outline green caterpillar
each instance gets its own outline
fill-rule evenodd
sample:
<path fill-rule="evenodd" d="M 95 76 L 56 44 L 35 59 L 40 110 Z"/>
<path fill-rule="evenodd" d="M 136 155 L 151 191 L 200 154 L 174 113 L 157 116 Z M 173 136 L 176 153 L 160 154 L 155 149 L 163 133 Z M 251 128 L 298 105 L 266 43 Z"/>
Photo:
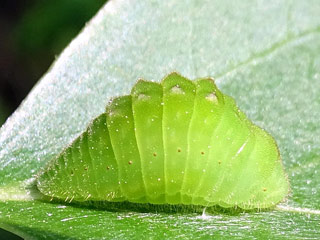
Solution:
<path fill-rule="evenodd" d="M 220 91 L 211 79 L 199 79 L 193 82 L 175 73 L 171 73 L 160 83 L 139 80 L 133 88 L 130 95 L 118 97 L 109 102 L 105 112 L 92 121 L 85 132 L 59 154 L 37 177 L 37 187 L 45 195 L 68 201 L 109 201 L 113 202 L 126 201 L 137 203 L 201 205 L 206 206 L 219 205 L 223 207 L 240 207 L 244 209 L 263 208 L 270 207 L 282 201 L 288 194 L 289 184 L 281 162 L 280 155 L 275 141 L 267 132 L 253 124 L 237 107 L 233 99 Z"/>

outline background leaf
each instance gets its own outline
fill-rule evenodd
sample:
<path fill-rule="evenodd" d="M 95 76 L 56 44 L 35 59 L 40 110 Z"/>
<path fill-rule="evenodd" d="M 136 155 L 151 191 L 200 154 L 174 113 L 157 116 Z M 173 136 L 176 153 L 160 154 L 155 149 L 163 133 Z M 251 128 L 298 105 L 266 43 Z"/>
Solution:
<path fill-rule="evenodd" d="M 1 126 L 1 125 L 5 122 L 7 113 L 7 110 L 2 101 L 2 99 L 0 99 L 0 128 Z"/>
<path fill-rule="evenodd" d="M 320 205 L 320 180 L 318 176 L 320 163 L 320 123 L 320 6 L 317 1 L 198 1 L 194 0 L 184 1 L 128 1 L 118 0 L 109 2 L 66 49 L 17 110 L 0 130 L 0 226 L 29 238 L 90 238 L 96 239 L 107 238 L 207 238 L 211 236 L 258 238 L 306 238 L 310 239 L 319 237 Z M 50 203 L 34 200 L 25 186 L 44 164 L 84 130 L 89 121 L 103 111 L 109 98 L 118 95 L 127 94 L 138 78 L 158 81 L 171 71 L 177 71 L 189 78 L 213 76 L 222 90 L 235 98 L 239 106 L 256 123 L 270 132 L 277 140 L 291 184 L 292 192 L 287 204 L 269 212 L 228 214 L 219 212 L 207 219 L 196 214 L 170 213 L 158 213 L 150 211 L 110 211 Z"/>

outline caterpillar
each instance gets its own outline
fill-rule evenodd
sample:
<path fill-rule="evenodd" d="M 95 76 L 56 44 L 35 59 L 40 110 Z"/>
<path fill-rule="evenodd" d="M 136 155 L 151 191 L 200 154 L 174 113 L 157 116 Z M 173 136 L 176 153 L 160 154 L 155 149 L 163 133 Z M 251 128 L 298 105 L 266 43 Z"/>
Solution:
<path fill-rule="evenodd" d="M 85 131 L 48 164 L 38 175 L 36 179 L 37 188 L 44 195 L 71 202 L 100 201 L 120 202 L 125 201 L 136 203 L 195 205 L 208 206 L 219 205 L 223 207 L 239 207 L 243 209 L 266 208 L 271 207 L 280 202 L 288 195 L 289 183 L 283 168 L 277 144 L 271 135 L 251 122 L 243 112 L 239 110 L 233 98 L 222 93 L 211 78 L 198 79 L 193 82 L 176 73 L 171 73 L 159 83 L 140 80 L 133 86 L 131 94 L 112 99 L 106 107 L 106 111 L 92 121 Z"/>

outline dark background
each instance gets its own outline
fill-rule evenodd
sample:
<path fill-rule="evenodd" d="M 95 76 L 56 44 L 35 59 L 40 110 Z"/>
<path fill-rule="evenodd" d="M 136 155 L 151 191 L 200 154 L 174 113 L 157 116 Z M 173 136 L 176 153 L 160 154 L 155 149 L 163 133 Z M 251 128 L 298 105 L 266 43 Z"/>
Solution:
<path fill-rule="evenodd" d="M 79 32 L 83 27 L 87 21 L 91 19 L 99 9 L 107 0 L 0 0 L 0 127 L 5 120 L 19 105 L 34 85 L 47 70 L 55 58 Z"/>
<path fill-rule="evenodd" d="M 0 0 L 0 127 L 7 118 L 20 104 L 34 85 L 47 70 L 55 58 L 79 32 L 83 27 L 87 21 L 91 19 L 99 9 L 107 0 Z M 22 239 L 12 234 L 0 229 L 0 240 L 5 239 Z"/>

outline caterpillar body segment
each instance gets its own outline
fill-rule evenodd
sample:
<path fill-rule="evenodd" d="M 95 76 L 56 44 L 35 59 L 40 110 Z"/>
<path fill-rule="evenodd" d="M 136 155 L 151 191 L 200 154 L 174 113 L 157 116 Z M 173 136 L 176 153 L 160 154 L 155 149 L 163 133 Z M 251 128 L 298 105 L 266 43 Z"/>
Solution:
<path fill-rule="evenodd" d="M 119 182 L 119 168 L 116 160 L 111 142 L 109 131 L 107 125 L 107 121 L 106 114 L 102 114 L 92 122 L 88 129 L 88 144 L 89 152 L 91 159 L 94 168 L 97 169 L 96 174 L 97 182 L 95 185 L 99 194 L 98 199 L 105 198 L 110 200 L 115 199 L 119 200 L 124 198 L 121 189 Z"/>
<path fill-rule="evenodd" d="M 143 203 L 146 202 L 146 189 L 144 180 L 142 176 L 140 155 L 136 139 L 134 121 L 132 110 L 132 99 L 131 94 L 127 96 L 119 97 L 113 100 L 107 107 L 107 126 L 109 131 L 111 142 L 119 170 L 119 174 L 118 179 L 122 192 L 128 201 Z"/>
<path fill-rule="evenodd" d="M 177 74 L 171 74 L 170 77 L 165 78 L 162 82 L 163 90 L 163 127 L 164 156 L 166 195 L 166 201 L 171 204 L 177 204 L 181 203 L 181 190 L 186 168 L 186 161 L 188 154 L 188 135 L 190 123 L 193 114 L 194 106 L 194 100 L 196 93 L 196 88 L 193 82 Z"/>
<path fill-rule="evenodd" d="M 222 95 L 215 85 L 212 79 L 201 79 L 195 82 L 196 88 L 196 94 L 194 104 L 194 111 L 191 120 L 188 135 L 188 148 L 187 153 L 188 153 L 183 184 L 181 192 L 184 204 L 192 204 L 192 198 L 201 181 L 201 179 L 206 171 L 206 166 L 209 160 L 209 152 L 212 147 L 211 144 L 211 138 L 213 133 L 217 126 L 217 124 L 221 117 L 224 105 L 224 100 Z M 193 159 L 199 159 L 196 161 Z"/>
<path fill-rule="evenodd" d="M 85 132 L 53 159 L 37 177 L 37 187 L 45 195 L 68 201 L 109 201 L 113 202 L 128 201 L 137 203 L 201 205 L 206 206 L 219 205 L 223 207 L 240 207 L 244 209 L 268 208 L 282 201 L 288 194 L 289 184 L 281 162 L 280 155 L 275 141 L 267 132 L 253 124 L 238 108 L 234 100 L 220 91 L 211 79 L 201 79 L 191 81 L 173 72 L 160 83 L 139 80 L 133 88 L 130 95 L 115 98 L 108 105 L 105 112 L 92 121 Z"/>
<path fill-rule="evenodd" d="M 162 127 L 163 103 L 162 105 L 163 93 L 161 85 L 151 82 L 140 80 L 134 87 L 131 92 L 132 98 L 132 105 L 136 138 L 141 160 L 141 171 L 144 184 L 145 184 L 147 201 L 154 203 L 160 203 L 164 202 L 165 193 L 164 162 L 164 153 Z"/>

